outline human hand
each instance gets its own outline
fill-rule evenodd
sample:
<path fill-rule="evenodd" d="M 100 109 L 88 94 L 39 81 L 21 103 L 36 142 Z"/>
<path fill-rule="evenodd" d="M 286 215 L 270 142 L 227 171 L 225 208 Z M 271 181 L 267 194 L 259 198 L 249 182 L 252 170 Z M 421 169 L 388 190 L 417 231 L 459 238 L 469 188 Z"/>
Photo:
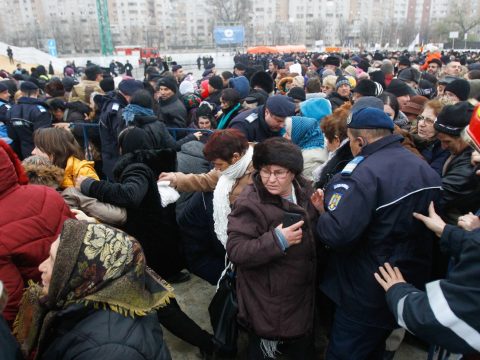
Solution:
<path fill-rule="evenodd" d="M 473 151 L 471 157 L 471 162 L 472 166 L 476 167 L 476 166 L 480 165 L 480 153 L 476 151 Z M 476 173 L 476 175 L 480 176 L 480 170 L 477 170 Z"/>
<path fill-rule="evenodd" d="M 375 271 L 374 276 L 378 283 L 383 287 L 385 291 L 388 291 L 390 287 L 398 283 L 406 283 L 400 271 L 397 267 L 392 268 L 389 263 L 384 263 L 384 267 L 380 266 L 379 269 L 380 274 Z"/>
<path fill-rule="evenodd" d="M 58 128 L 70 129 L 70 126 L 71 124 L 67 122 L 61 122 L 57 123 L 52 123 L 53 127 Z"/>
<path fill-rule="evenodd" d="M 320 189 L 317 189 L 312 195 L 311 197 L 311 201 L 314 206 L 320 214 L 323 214 L 325 212 L 324 203 L 324 191 Z"/>
<path fill-rule="evenodd" d="M 85 214 L 82 210 L 76 209 L 71 209 L 71 212 L 75 214 L 76 219 L 80 221 L 85 221 L 91 223 L 97 223 L 96 219 Z"/>
<path fill-rule="evenodd" d="M 192 134 L 197 138 L 195 139 L 200 140 L 201 136 L 202 138 L 203 133 L 200 131 L 196 132 Z"/>
<path fill-rule="evenodd" d="M 88 177 L 82 175 L 78 176 L 75 180 L 75 188 L 81 192 L 81 185 L 83 182 L 83 181 Z"/>
<path fill-rule="evenodd" d="M 290 246 L 298 244 L 302 241 L 303 232 L 301 227 L 303 226 L 304 222 L 303 220 L 299 221 L 300 222 L 295 223 L 288 227 L 284 228 L 283 227 L 283 223 L 276 227 L 281 230 L 289 245 Z"/>
<path fill-rule="evenodd" d="M 458 219 L 458 221 L 457 225 L 465 230 L 470 231 L 480 228 L 480 221 L 479 217 L 470 212 L 468 214 L 460 216 Z"/>
<path fill-rule="evenodd" d="M 169 185 L 170 186 L 175 188 L 177 179 L 176 174 L 172 172 L 162 172 L 159 176 L 158 180 L 161 181 L 168 181 L 170 182 Z"/>
<path fill-rule="evenodd" d="M 421 221 L 432 231 L 440 238 L 446 225 L 444 221 L 441 218 L 435 211 L 434 205 L 432 201 L 429 206 L 429 216 L 427 216 L 417 213 L 413 213 L 413 216 L 417 219 Z"/>

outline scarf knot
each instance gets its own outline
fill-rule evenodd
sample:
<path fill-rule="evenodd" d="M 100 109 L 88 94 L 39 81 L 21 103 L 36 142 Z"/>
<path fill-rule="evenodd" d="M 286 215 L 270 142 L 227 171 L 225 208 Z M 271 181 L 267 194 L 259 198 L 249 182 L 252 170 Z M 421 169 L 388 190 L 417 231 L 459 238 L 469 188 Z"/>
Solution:
<path fill-rule="evenodd" d="M 135 115 L 148 116 L 154 116 L 154 113 L 152 109 L 143 107 L 139 105 L 133 104 L 129 104 L 123 109 L 122 116 L 127 126 L 128 126 L 134 121 Z"/>

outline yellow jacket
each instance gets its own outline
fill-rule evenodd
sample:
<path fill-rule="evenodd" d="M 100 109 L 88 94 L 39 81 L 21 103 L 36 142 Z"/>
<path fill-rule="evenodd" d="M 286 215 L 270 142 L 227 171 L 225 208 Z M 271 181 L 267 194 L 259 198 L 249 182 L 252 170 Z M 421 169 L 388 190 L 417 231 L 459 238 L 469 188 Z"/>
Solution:
<path fill-rule="evenodd" d="M 75 181 L 78 176 L 86 176 L 94 179 L 99 181 L 99 178 L 95 171 L 93 161 L 81 160 L 78 159 L 73 156 L 70 156 L 67 161 L 67 166 L 66 164 L 64 176 L 61 186 L 63 188 L 71 187 L 75 186 Z"/>

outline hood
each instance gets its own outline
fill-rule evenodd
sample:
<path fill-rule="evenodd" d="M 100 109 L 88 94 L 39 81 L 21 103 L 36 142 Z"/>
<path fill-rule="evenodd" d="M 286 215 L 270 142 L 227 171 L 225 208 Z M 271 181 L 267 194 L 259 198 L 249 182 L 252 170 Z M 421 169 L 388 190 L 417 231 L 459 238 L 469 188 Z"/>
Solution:
<path fill-rule="evenodd" d="M 198 141 L 189 141 L 181 146 L 181 152 L 184 154 L 200 158 L 206 161 L 205 156 L 204 158 L 203 150 L 205 145 L 202 142 Z"/>
<path fill-rule="evenodd" d="M 18 184 L 23 185 L 28 184 L 28 179 L 24 171 L 20 161 L 17 156 L 11 148 L 2 140 L 0 140 L 0 195 L 4 194 L 14 186 Z"/>
<path fill-rule="evenodd" d="M 176 171 L 176 151 L 169 149 L 165 149 L 163 150 L 138 150 L 124 155 L 120 157 L 113 170 L 114 178 L 118 180 L 125 169 L 128 166 L 136 164 L 143 164 L 148 166 L 157 178 L 161 172 L 172 172 Z"/>
<path fill-rule="evenodd" d="M 30 184 L 42 185 L 51 187 L 55 189 L 58 189 L 63 180 L 65 171 L 62 169 L 52 164 L 40 164 L 28 163 L 23 165 L 25 172 L 28 177 Z"/>

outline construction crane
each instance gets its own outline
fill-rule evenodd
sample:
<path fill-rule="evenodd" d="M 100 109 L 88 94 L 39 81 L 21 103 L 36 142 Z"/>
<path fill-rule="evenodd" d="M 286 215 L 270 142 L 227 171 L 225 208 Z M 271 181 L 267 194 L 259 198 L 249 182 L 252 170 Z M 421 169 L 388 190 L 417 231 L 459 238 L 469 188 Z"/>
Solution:
<path fill-rule="evenodd" d="M 107 0 L 96 0 L 97 15 L 99 27 L 99 34 L 100 38 L 101 50 L 103 55 L 112 55 L 114 51 L 109 19 L 108 10 L 108 5 Z"/>

